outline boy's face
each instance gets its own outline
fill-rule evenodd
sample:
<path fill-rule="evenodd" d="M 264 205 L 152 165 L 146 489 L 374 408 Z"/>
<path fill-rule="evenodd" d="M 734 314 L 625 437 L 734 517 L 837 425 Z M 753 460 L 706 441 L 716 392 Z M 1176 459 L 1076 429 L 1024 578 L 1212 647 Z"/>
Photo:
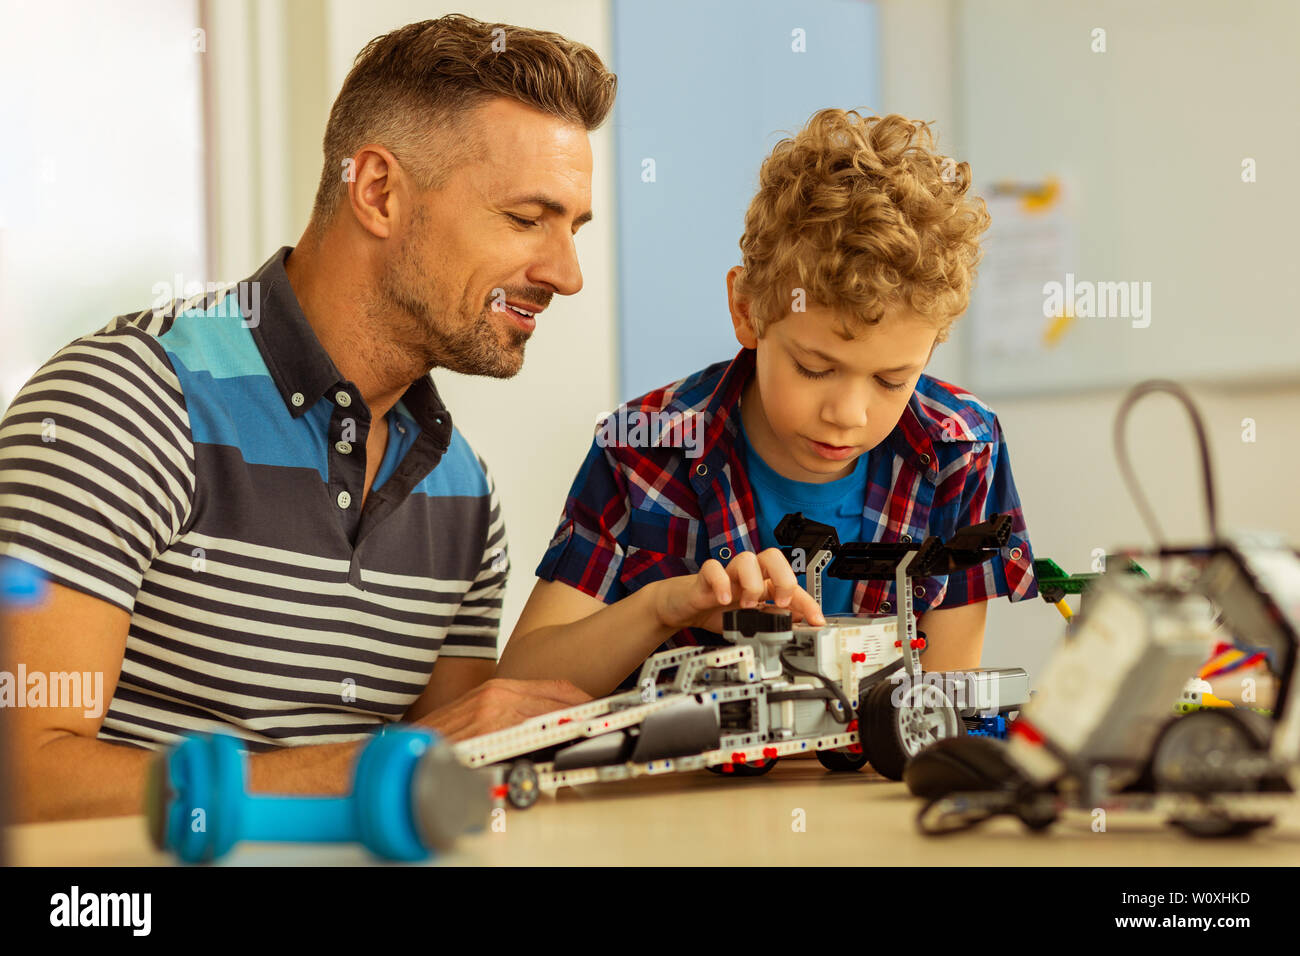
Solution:
<path fill-rule="evenodd" d="M 825 482 L 844 477 L 852 471 L 858 457 L 884 440 L 897 424 L 936 345 L 937 331 L 925 318 L 903 306 L 889 307 L 880 323 L 864 328 L 853 326 L 855 338 L 845 340 L 835 311 L 813 306 L 768 325 L 761 339 L 754 335 L 746 304 L 731 294 L 735 268 L 728 275 L 728 289 L 737 338 L 743 347 L 756 349 L 756 372 L 742 398 L 742 416 L 749 440 L 760 456 L 779 474 L 796 481 Z"/>

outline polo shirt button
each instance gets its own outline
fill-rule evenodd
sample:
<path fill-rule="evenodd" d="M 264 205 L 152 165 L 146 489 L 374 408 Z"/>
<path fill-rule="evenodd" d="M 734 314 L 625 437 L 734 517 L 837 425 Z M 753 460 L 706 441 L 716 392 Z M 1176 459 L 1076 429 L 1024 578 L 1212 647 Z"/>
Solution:
<path fill-rule="evenodd" d="M 337 504 L 342 509 L 346 509 L 350 507 L 351 499 L 351 495 L 346 491 L 341 491 L 337 497 Z"/>
<path fill-rule="evenodd" d="M 352 445 L 346 441 L 340 441 L 335 444 L 336 451 L 344 455 L 349 454 L 352 450 Z"/>
<path fill-rule="evenodd" d="M 346 407 L 350 406 L 351 400 L 351 396 L 345 391 L 341 390 L 336 393 L 335 398 L 337 404 L 342 407 Z"/>
<path fill-rule="evenodd" d="M 722 547 L 719 552 L 719 556 L 723 561 L 728 559 L 733 555 L 730 549 L 726 547 Z"/>
<path fill-rule="evenodd" d="M 702 477 L 708 474 L 708 470 L 707 465 L 703 463 L 699 463 L 695 470 L 697 475 Z"/>
<path fill-rule="evenodd" d="M 879 607 L 881 611 L 885 612 L 889 612 L 891 609 L 891 603 L 886 601 L 881 603 Z"/>
<path fill-rule="evenodd" d="M 296 407 L 301 407 L 305 401 L 304 395 L 300 392 L 294 392 L 291 397 L 291 403 Z"/>

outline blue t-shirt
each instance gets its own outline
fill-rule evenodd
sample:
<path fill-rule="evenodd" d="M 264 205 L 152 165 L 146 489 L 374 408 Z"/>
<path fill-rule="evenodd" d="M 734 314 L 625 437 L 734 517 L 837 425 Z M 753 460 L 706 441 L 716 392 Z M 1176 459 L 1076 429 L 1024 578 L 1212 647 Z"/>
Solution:
<path fill-rule="evenodd" d="M 864 507 L 868 475 L 866 454 L 859 456 L 852 473 L 843 478 L 823 483 L 795 481 L 784 477 L 771 468 L 750 445 L 742 423 L 740 431 L 746 472 L 753 490 L 758 528 L 758 548 L 780 547 L 773 533 L 776 525 L 787 513 L 802 512 L 804 517 L 834 526 L 841 542 L 868 540 L 863 538 Z M 828 577 L 823 570 L 822 610 L 826 614 L 848 614 L 853 612 L 852 595 L 857 582 Z M 807 587 L 806 574 L 798 574 L 800 585 Z"/>

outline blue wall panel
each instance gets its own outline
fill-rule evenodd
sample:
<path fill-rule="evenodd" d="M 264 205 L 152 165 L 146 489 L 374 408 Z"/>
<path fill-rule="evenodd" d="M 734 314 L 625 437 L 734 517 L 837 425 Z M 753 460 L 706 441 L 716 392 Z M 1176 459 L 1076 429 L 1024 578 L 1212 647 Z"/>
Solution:
<path fill-rule="evenodd" d="M 779 140 L 795 133 L 818 108 L 833 107 L 878 113 L 879 92 L 876 9 L 865 0 L 710 0 L 706 2 L 614 0 L 614 70 L 619 74 L 619 91 L 614 115 L 618 214 L 620 400 L 634 397 L 736 352 L 737 348 L 726 305 L 725 272 L 740 263 L 739 240 L 762 160 Z M 802 30 L 807 52 L 793 52 L 794 30 Z M 654 182 L 642 180 L 645 159 L 654 159 Z"/>

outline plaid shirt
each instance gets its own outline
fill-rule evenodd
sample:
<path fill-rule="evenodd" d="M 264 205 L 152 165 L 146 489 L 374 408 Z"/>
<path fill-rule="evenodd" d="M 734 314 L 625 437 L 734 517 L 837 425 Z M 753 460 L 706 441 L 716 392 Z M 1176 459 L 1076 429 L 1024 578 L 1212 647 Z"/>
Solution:
<path fill-rule="evenodd" d="M 721 362 L 621 406 L 612 417 L 642 414 L 642 420 L 662 424 L 626 444 L 611 444 L 598 434 L 572 485 L 556 533 L 536 572 L 541 579 L 560 581 L 611 604 L 654 580 L 696 572 L 710 556 L 725 564 L 736 552 L 756 550 L 757 525 L 753 492 L 744 470 L 738 410 L 743 389 L 755 366 L 755 352 L 743 349 L 731 362 Z M 1038 596 L 1031 551 L 1006 444 L 996 415 L 974 396 L 953 385 L 923 374 L 894 430 L 869 453 L 863 529 L 874 526 L 873 542 L 923 541 L 928 534 L 949 538 L 956 530 L 1004 512 L 1013 516 L 1012 536 L 1000 555 L 979 566 L 946 576 L 912 579 L 914 611 L 958 607 L 1004 595 L 1014 602 Z M 858 581 L 852 603 L 857 614 L 891 614 L 896 606 L 894 581 Z M 699 629 L 679 631 L 662 647 L 722 643 L 721 637 Z M 685 441 L 694 425 L 699 442 Z"/>

